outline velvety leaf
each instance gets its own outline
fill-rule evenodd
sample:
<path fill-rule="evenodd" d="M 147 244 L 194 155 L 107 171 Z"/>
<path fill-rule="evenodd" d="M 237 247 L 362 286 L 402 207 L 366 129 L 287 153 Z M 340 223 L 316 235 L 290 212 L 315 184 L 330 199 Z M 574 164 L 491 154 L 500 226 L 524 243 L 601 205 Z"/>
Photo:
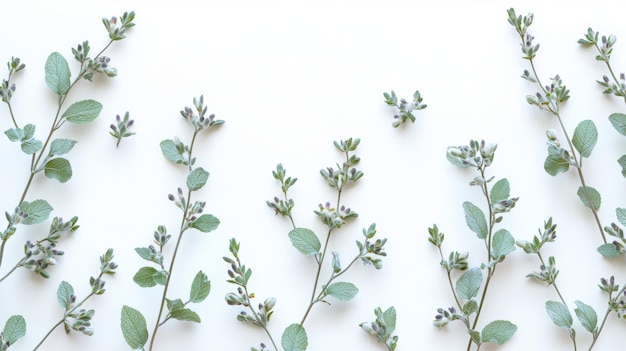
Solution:
<path fill-rule="evenodd" d="M 293 246 L 304 255 L 311 255 L 318 254 L 321 248 L 321 244 L 317 236 L 312 230 L 304 228 L 295 228 L 289 232 L 288 236 Z"/>
<path fill-rule="evenodd" d="M 68 109 L 63 113 L 62 118 L 64 118 L 69 122 L 76 124 L 86 124 L 90 123 L 98 117 L 102 109 L 102 104 L 94 100 L 83 100 L 74 103 L 68 107 Z"/>
<path fill-rule="evenodd" d="M 66 310 L 71 306 L 72 302 L 71 300 L 74 293 L 74 289 L 73 289 L 72 285 L 65 281 L 62 281 L 57 290 L 57 298 L 60 305 Z"/>
<path fill-rule="evenodd" d="M 616 216 L 618 220 L 622 225 L 626 226 L 626 208 L 617 208 L 616 211 Z"/>
<path fill-rule="evenodd" d="M 626 179 L 626 155 L 622 155 L 617 161 L 621 168 L 622 169 L 621 172 L 624 178 L 625 177 Z"/>
<path fill-rule="evenodd" d="M 64 57 L 57 52 L 54 52 L 48 56 L 45 66 L 45 80 L 47 85 L 51 91 L 58 95 L 66 94 L 70 87 L 70 79 L 71 75 L 68 64 Z"/>
<path fill-rule="evenodd" d="M 329 285 L 326 289 L 327 294 L 336 298 L 341 301 L 348 301 L 354 298 L 360 290 L 353 284 L 348 282 L 337 282 Z"/>
<path fill-rule="evenodd" d="M 481 335 L 482 342 L 494 342 L 501 345 L 510 339 L 514 334 L 517 330 L 517 326 L 509 321 L 501 320 L 497 320 L 488 324 L 484 327 L 482 331 Z"/>
<path fill-rule="evenodd" d="M 494 259 L 505 256 L 509 253 L 515 250 L 516 246 L 515 244 L 515 240 L 511 234 L 505 229 L 501 229 L 493 234 L 492 243 L 492 255 Z"/>
<path fill-rule="evenodd" d="M 156 285 L 155 276 L 158 272 L 154 267 L 149 267 L 145 266 L 145 267 L 140 268 L 133 278 L 133 281 L 141 287 L 152 287 Z"/>
<path fill-rule="evenodd" d="M 200 270 L 196 275 L 192 283 L 189 300 L 193 303 L 197 303 L 201 302 L 209 295 L 211 287 L 210 281 L 208 279 L 207 275 Z"/>
<path fill-rule="evenodd" d="M 161 151 L 165 158 L 169 160 L 178 164 L 182 163 L 186 160 L 182 156 L 177 150 L 175 142 L 170 139 L 166 139 L 168 140 L 163 140 L 160 144 Z"/>
<path fill-rule="evenodd" d="M 50 160 L 46 163 L 44 168 L 44 172 L 47 177 L 51 179 L 55 179 L 62 183 L 64 183 L 71 179 L 72 174 L 72 170 L 70 162 L 64 158 L 55 158 Z"/>
<path fill-rule="evenodd" d="M 626 115 L 621 113 L 614 113 L 609 116 L 609 119 L 614 128 L 621 134 L 626 136 Z"/>
<path fill-rule="evenodd" d="M 306 332 L 303 326 L 299 324 L 292 324 L 285 329 L 281 338 L 281 345 L 285 351 L 305 351 L 308 345 L 308 340 Z"/>
<path fill-rule="evenodd" d="M 135 248 L 136 253 L 142 258 L 145 260 L 150 261 L 152 261 L 152 252 L 149 248 L 145 247 L 138 247 L 140 248 Z"/>
<path fill-rule="evenodd" d="M 482 283 L 483 277 L 482 272 L 480 268 L 474 267 L 464 272 L 463 274 L 456 282 L 455 291 L 456 289 L 457 294 L 460 299 L 469 300 L 477 295 Z"/>
<path fill-rule="evenodd" d="M 568 160 L 562 157 L 558 152 L 557 148 L 553 146 L 549 146 L 548 150 L 549 154 L 544 163 L 544 170 L 549 174 L 553 176 L 557 175 L 559 173 L 565 172 L 569 170 L 570 165 Z"/>
<path fill-rule="evenodd" d="M 599 210 L 601 203 L 601 197 L 597 190 L 589 186 L 586 187 L 587 191 L 588 194 L 591 201 L 591 204 L 588 202 L 584 192 L 582 186 L 578 188 L 577 194 L 580 199 L 586 207 L 592 208 L 596 210 Z"/>
<path fill-rule="evenodd" d="M 29 216 L 20 223 L 29 225 L 41 223 L 47 219 L 53 209 L 46 200 L 39 199 L 32 202 L 23 201 L 19 208 L 28 215 Z"/>
<path fill-rule="evenodd" d="M 470 202 L 464 202 L 463 206 L 465 213 L 465 217 L 467 225 L 481 240 L 487 238 L 488 228 L 485 216 L 481 209 L 474 205 Z"/>
<path fill-rule="evenodd" d="M 24 136 L 24 132 L 23 129 L 17 128 L 9 128 L 11 129 L 7 129 L 4 133 L 11 142 L 14 142 L 18 141 L 23 140 Z"/>
<path fill-rule="evenodd" d="M 185 309 L 179 309 L 172 311 L 170 316 L 175 319 L 183 321 L 189 321 L 199 323 L 201 323 L 201 319 L 197 313 L 187 308 L 183 308 Z"/>
<path fill-rule="evenodd" d="M 198 167 L 193 170 L 187 177 L 187 186 L 190 191 L 194 191 L 198 190 L 203 187 L 206 183 L 210 174 L 202 168 Z"/>
<path fill-rule="evenodd" d="M 123 306 L 121 313 L 121 327 L 123 335 L 127 343 L 133 350 L 142 349 L 148 340 L 148 333 L 145 318 L 139 311 L 127 306 Z"/>
<path fill-rule="evenodd" d="M 598 132 L 596 127 L 593 121 L 589 120 L 585 120 L 580 122 L 576 128 L 573 135 L 572 142 L 582 157 L 589 157 L 598 140 Z"/>
<path fill-rule="evenodd" d="M 613 244 L 609 243 L 605 244 L 604 244 L 597 248 L 597 251 L 603 256 L 609 258 L 614 258 L 618 257 L 621 253 Z"/>
<path fill-rule="evenodd" d="M 29 155 L 31 155 L 37 152 L 42 149 L 43 145 L 42 142 L 36 139 L 30 139 L 23 141 L 21 144 L 21 150 L 25 153 Z"/>
<path fill-rule="evenodd" d="M 583 327 L 590 333 L 595 334 L 597 330 L 597 324 L 598 320 L 596 311 L 590 306 L 580 301 L 576 300 L 575 303 L 578 306 L 574 310 L 577 317 Z"/>
<path fill-rule="evenodd" d="M 24 318 L 20 315 L 14 315 L 9 318 L 5 324 L 3 331 L 3 336 L 4 340 L 7 344 L 12 345 L 20 338 L 26 334 L 26 323 Z"/>
<path fill-rule="evenodd" d="M 387 333 L 391 335 L 394 331 L 396 327 L 396 311 L 395 307 L 391 306 L 391 307 L 384 311 L 383 314 L 383 319 L 387 327 Z"/>
<path fill-rule="evenodd" d="M 508 180 L 504 178 L 496 182 L 493 186 L 490 192 L 490 197 L 493 204 L 499 201 L 508 199 L 510 195 L 510 188 Z"/>
<path fill-rule="evenodd" d="M 194 221 L 192 222 L 190 226 L 204 233 L 210 232 L 214 230 L 219 226 L 220 222 L 217 218 L 210 214 L 203 214 Z"/>
<path fill-rule="evenodd" d="M 560 302 L 556 301 L 548 301 L 544 304 L 549 317 L 551 318 L 554 324 L 562 328 L 571 329 L 573 321 L 572 315 L 564 304 Z"/>
<path fill-rule="evenodd" d="M 56 139 L 51 142 L 50 146 L 49 155 L 52 156 L 56 156 L 65 154 L 69 152 L 74 146 L 77 142 L 77 141 L 70 139 Z"/>

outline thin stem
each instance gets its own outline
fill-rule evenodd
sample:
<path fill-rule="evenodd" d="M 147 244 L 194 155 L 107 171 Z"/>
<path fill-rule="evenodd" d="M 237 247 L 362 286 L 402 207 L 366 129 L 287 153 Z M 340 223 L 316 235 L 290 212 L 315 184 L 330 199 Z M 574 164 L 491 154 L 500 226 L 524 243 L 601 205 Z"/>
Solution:
<path fill-rule="evenodd" d="M 249 293 L 246 284 L 242 287 L 244 288 L 245 294 L 247 301 L 247 305 L 250 310 L 253 314 L 255 318 L 256 321 L 262 320 L 261 319 L 258 314 L 254 308 L 252 308 L 250 298 L 249 299 L 250 294 Z M 274 340 L 271 334 L 267 328 L 266 323 L 264 323 L 261 326 L 269 338 L 275 350 L 278 351 L 278 349 Z M 241 262 L 240 264 L 238 257 L 237 259 L 239 266 L 241 266 Z"/>
<path fill-rule="evenodd" d="M 0 284 L 3 281 L 9 276 L 19 267 L 20 267 L 20 264 L 23 263 L 23 259 L 17 264 L 8 272 L 1 278 L 0 279 Z M 3 243 L 4 245 L 4 242 Z"/>
<path fill-rule="evenodd" d="M 456 303 L 460 311 L 462 308 L 462 306 L 456 294 L 453 283 L 450 269 L 446 269 L 447 273 L 448 281 Z M 442 250 L 440 246 L 438 246 L 438 248 L 442 262 L 444 258 Z"/>

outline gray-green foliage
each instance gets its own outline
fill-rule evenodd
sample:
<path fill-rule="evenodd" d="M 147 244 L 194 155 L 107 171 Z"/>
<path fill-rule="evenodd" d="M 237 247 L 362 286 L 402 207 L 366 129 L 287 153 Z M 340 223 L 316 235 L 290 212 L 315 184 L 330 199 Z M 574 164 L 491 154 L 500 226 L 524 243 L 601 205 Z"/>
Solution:
<path fill-rule="evenodd" d="M 446 157 L 456 167 L 475 169 L 478 173 L 468 185 L 479 187 L 485 199 L 487 211 L 467 200 L 461 205 L 464 211 L 466 224 L 470 231 L 474 233 L 478 239 L 484 242 L 487 253 L 486 259 L 480 266 L 469 268 L 468 263 L 469 252 L 452 251 L 445 259 L 442 247 L 445 237 L 436 224 L 429 228 L 429 242 L 437 247 L 441 258 L 440 265 L 446 272 L 455 305 L 448 308 L 438 308 L 433 325 L 443 327 L 452 321 L 460 321 L 465 327 L 469 335 L 467 350 L 474 344 L 478 350 L 483 343 L 491 343 L 502 344 L 511 338 L 517 329 L 516 325 L 506 320 L 495 320 L 486 324 L 481 330 L 477 329 L 482 308 L 486 302 L 485 297 L 497 265 L 504 261 L 508 254 L 515 250 L 515 240 L 507 229 L 496 229 L 496 225 L 502 222 L 503 214 L 514 208 L 518 198 L 510 196 L 510 185 L 505 177 L 494 182 L 494 177 L 487 177 L 486 170 L 493 162 L 497 145 L 471 140 L 468 146 L 448 147 Z M 463 273 L 454 281 L 455 270 Z"/>
<path fill-rule="evenodd" d="M 8 240 L 16 234 L 20 225 L 32 225 L 45 222 L 51 215 L 53 207 L 47 200 L 33 197 L 30 193 L 30 188 L 36 175 L 43 173 L 47 178 L 56 180 L 61 183 L 69 182 L 73 174 L 73 168 L 68 158 L 62 157 L 73 149 L 78 141 L 68 138 L 56 138 L 54 134 L 67 123 L 78 125 L 89 124 L 99 116 L 103 105 L 96 100 L 88 99 L 71 102 L 67 100 L 69 93 L 84 80 L 92 81 L 95 74 L 104 73 L 111 78 L 117 74 L 117 70 L 109 66 L 110 58 L 104 56 L 106 49 L 114 42 L 125 38 L 126 30 L 134 26 L 134 12 L 126 12 L 120 18 L 102 19 L 111 41 L 98 53 L 92 58 L 88 41 L 84 41 L 71 51 L 79 67 L 74 69 L 61 53 L 53 52 L 47 57 L 44 67 L 44 82 L 56 99 L 56 105 L 51 115 L 48 132 L 43 140 L 38 134 L 41 129 L 34 123 L 22 123 L 17 117 L 17 107 L 12 105 L 11 101 L 17 89 L 13 80 L 16 74 L 24 70 L 26 66 L 18 57 L 14 57 L 7 63 L 8 75 L 0 84 L 0 98 L 7 106 L 12 125 L 3 132 L 10 142 L 18 143 L 22 153 L 26 154 L 29 161 L 27 178 L 20 198 L 12 209 L 5 211 L 7 223 L 5 228 L 0 234 L 0 268 L 2 265 Z M 78 229 L 76 216 L 65 222 L 61 217 L 53 217 L 48 235 L 33 242 L 26 240 L 23 248 L 24 256 L 20 259 L 5 273 L 1 274 L 0 283 L 6 279 L 19 268 L 25 268 L 45 278 L 50 276 L 49 267 L 57 264 L 57 258 L 65 253 L 56 247 L 64 236 Z M 89 326 L 93 310 L 86 311 L 76 310 L 81 304 L 65 299 L 62 304 L 66 311 L 63 321 L 68 331 L 74 329 L 89 335 L 93 332 Z M 5 327 L 1 349 L 5 350 L 26 333 L 26 323 L 23 317 L 17 315 L 9 318 Z M 92 295 L 104 293 L 103 282 L 98 278 L 91 278 Z M 112 250 L 100 258 L 108 262 L 101 275 L 113 272 L 115 264 L 111 262 Z M 71 284 L 63 282 L 59 291 L 70 291 Z M 96 63 L 106 61 L 106 65 Z M 114 38 L 112 32 L 118 33 Z M 104 72 L 104 66 L 109 68 Z"/>
<path fill-rule="evenodd" d="M 396 312 L 395 307 L 392 306 L 383 312 L 380 307 L 375 308 L 374 312 L 376 316 L 376 320 L 372 322 L 364 322 L 359 325 L 363 330 L 371 335 L 376 337 L 379 343 L 383 343 L 388 351 L 392 351 L 396 349 L 398 340 L 398 336 L 392 334 L 395 332 L 396 324 Z"/>
<path fill-rule="evenodd" d="M 396 128 L 403 124 L 409 119 L 413 124 L 417 118 L 413 115 L 413 111 L 425 109 L 428 105 L 422 103 L 423 99 L 418 89 L 414 92 L 412 101 L 410 103 L 402 97 L 398 102 L 398 98 L 393 90 L 389 93 L 385 92 L 383 95 L 385 99 L 385 103 L 390 106 L 394 106 L 398 110 L 394 117 L 394 121 L 391 125 Z"/>
<path fill-rule="evenodd" d="M 165 158 L 177 164 L 185 166 L 188 171 L 185 183 L 186 191 L 181 187 L 177 188 L 176 195 L 169 193 L 168 198 L 182 213 L 181 225 L 175 238 L 176 243 L 169 260 L 169 266 L 166 266 L 165 257 L 168 252 L 164 250 L 172 237 L 165 226 L 159 224 L 153 235 L 153 244 L 146 247 L 138 247 L 134 251 L 151 265 L 139 268 L 133 279 L 136 284 L 144 288 L 159 286 L 163 287 L 158 316 L 154 325 L 148 349 L 152 350 L 159 327 L 171 319 L 201 323 L 201 317 L 188 306 L 205 300 L 209 294 L 211 286 L 207 276 L 203 271 L 198 271 L 190 285 L 190 292 L 187 298 L 169 298 L 167 294 L 172 275 L 172 269 L 184 234 L 191 228 L 203 233 L 214 231 L 219 225 L 219 220 L 213 215 L 204 213 L 205 201 L 191 201 L 192 196 L 206 185 L 210 174 L 203 167 L 195 167 L 195 160 L 193 149 L 199 133 L 224 123 L 224 121 L 216 119 L 214 115 L 206 116 L 207 108 L 204 104 L 203 96 L 193 99 L 194 108 L 186 107 L 179 113 L 193 129 L 190 145 L 187 145 L 177 138 L 164 140 L 160 144 L 161 152 Z M 148 331 L 146 321 L 141 312 L 131 307 L 124 305 L 121 312 L 121 324 L 122 333 L 128 345 L 133 349 L 144 349 L 148 341 Z"/>
<path fill-rule="evenodd" d="M 356 212 L 341 203 L 342 195 L 346 189 L 361 178 L 364 174 L 355 167 L 361 159 L 354 153 L 360 143 L 360 139 L 348 139 L 334 142 L 335 148 L 342 153 L 345 158 L 341 163 L 320 170 L 320 174 L 326 183 L 337 192 L 337 200 L 333 206 L 330 201 L 320 204 L 314 212 L 318 218 L 328 229 L 323 241 L 312 229 L 296 226 L 292 213 L 295 203 L 288 195 L 288 190 L 297 182 L 297 178 L 289 177 L 282 164 L 278 164 L 272 174 L 281 186 L 282 196 L 265 202 L 274 212 L 288 218 L 293 227 L 287 235 L 292 245 L 297 251 L 315 261 L 317 268 L 317 272 L 314 278 L 314 287 L 306 310 L 299 323 L 293 323 L 283 330 L 280 344 L 285 351 L 305 351 L 309 343 L 304 324 L 313 306 L 321 302 L 329 304 L 328 296 L 340 301 L 351 301 L 359 292 L 358 286 L 351 282 L 337 280 L 343 275 L 358 261 L 378 269 L 382 268 L 382 257 L 386 256 L 384 249 L 387 239 L 374 239 L 377 227 L 374 223 L 362 230 L 363 238 L 356 241 L 357 251 L 347 265 L 342 264 L 340 253 L 329 249 L 329 243 L 331 236 L 351 219 L 359 216 Z M 277 299 L 269 298 L 256 310 L 249 300 L 254 296 L 248 290 L 247 284 L 253 271 L 241 264 L 238 256 L 239 244 L 232 238 L 229 249 L 234 258 L 224 257 L 225 261 L 230 264 L 229 275 L 229 282 L 238 286 L 236 293 L 230 293 L 225 296 L 227 304 L 247 307 L 249 311 L 241 311 L 237 319 L 263 328 L 271 342 L 275 351 L 279 350 L 267 326 L 272 309 Z M 331 272 L 325 279 L 322 275 L 322 270 L 329 259 Z M 257 346 L 253 346 L 252 350 L 269 350 L 263 342 Z"/>

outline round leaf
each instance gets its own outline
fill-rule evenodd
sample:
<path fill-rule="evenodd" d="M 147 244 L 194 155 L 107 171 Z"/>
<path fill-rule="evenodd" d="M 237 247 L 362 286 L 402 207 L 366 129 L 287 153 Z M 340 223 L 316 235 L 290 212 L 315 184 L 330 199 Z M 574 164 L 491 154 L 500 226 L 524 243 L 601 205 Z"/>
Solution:
<path fill-rule="evenodd" d="M 586 120 L 579 123 L 575 130 L 573 135 L 572 142 L 579 153 L 583 157 L 589 157 L 598 140 L 598 132 L 596 127 L 593 121 L 589 120 Z"/>
<path fill-rule="evenodd" d="M 308 345 L 308 340 L 306 332 L 303 326 L 299 324 L 292 324 L 286 328 L 281 338 L 281 345 L 285 351 L 305 351 Z"/>
<path fill-rule="evenodd" d="M 498 320 L 490 323 L 483 328 L 481 338 L 482 342 L 494 342 L 501 345 L 510 339 L 514 334 L 517 330 L 517 326 L 511 322 L 502 320 Z"/>
<path fill-rule="evenodd" d="M 72 170 L 70 162 L 64 158 L 55 158 L 48 161 L 45 165 L 44 172 L 46 176 L 51 179 L 55 179 L 62 183 L 64 183 L 71 179 L 72 174 Z"/>
<path fill-rule="evenodd" d="M 477 295 L 482 283 L 483 277 L 482 273 L 480 268 L 474 267 L 464 272 L 462 276 L 457 280 L 455 289 L 459 298 L 466 300 L 470 300 Z"/>
<path fill-rule="evenodd" d="M 190 191 L 194 191 L 198 190 L 203 187 L 206 183 L 210 174 L 202 168 L 198 167 L 191 172 L 190 173 L 187 178 L 187 186 Z"/>
<path fill-rule="evenodd" d="M 76 124 L 86 124 L 90 123 L 98 117 L 102 109 L 102 104 L 94 100 L 82 100 L 75 103 L 69 106 L 67 110 L 63 113 L 62 118 L 66 119 L 69 122 Z"/>
<path fill-rule="evenodd" d="M 29 225 L 41 223 L 47 219 L 53 209 L 46 200 L 40 199 L 31 202 L 23 201 L 20 206 L 20 210 L 28 214 L 28 217 L 24 219 L 21 223 Z"/>
<path fill-rule="evenodd" d="M 14 315 L 9 318 L 5 324 L 3 331 L 3 336 L 4 340 L 7 344 L 12 345 L 20 338 L 26 334 L 26 324 L 25 320 L 22 316 L 18 315 Z"/>
<path fill-rule="evenodd" d="M 318 254 L 321 248 L 321 244 L 318 238 L 312 230 L 304 228 L 296 228 L 291 230 L 288 235 L 293 246 L 304 255 L 313 255 Z"/>

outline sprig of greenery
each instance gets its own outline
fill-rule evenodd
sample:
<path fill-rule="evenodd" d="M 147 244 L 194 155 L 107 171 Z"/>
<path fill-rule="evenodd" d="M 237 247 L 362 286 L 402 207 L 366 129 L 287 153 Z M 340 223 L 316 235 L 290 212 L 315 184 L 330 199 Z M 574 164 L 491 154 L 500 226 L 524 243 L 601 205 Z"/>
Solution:
<path fill-rule="evenodd" d="M 394 121 L 391 125 L 396 128 L 403 124 L 409 119 L 413 124 L 416 119 L 412 112 L 424 109 L 428 106 L 422 103 L 422 98 L 418 89 L 413 95 L 413 99 L 410 103 L 402 97 L 399 102 L 394 90 L 389 93 L 383 93 L 384 98 L 387 105 L 396 107 L 398 111 L 394 116 Z"/>
<path fill-rule="evenodd" d="M 549 85 L 543 85 L 535 68 L 534 60 L 540 46 L 533 43 L 534 37 L 527 30 L 532 24 L 534 17 L 532 13 L 525 16 L 516 15 L 514 8 L 507 10 L 509 23 L 515 28 L 521 40 L 522 58 L 529 61 L 531 71 L 525 70 L 521 77 L 537 85 L 541 90 L 534 95 L 528 95 L 525 100 L 531 105 L 535 106 L 541 110 L 548 112 L 556 118 L 568 147 L 567 149 L 562 146 L 556 132 L 552 128 L 546 132 L 548 140 L 548 156 L 545 161 L 544 168 L 547 173 L 553 176 L 569 170 L 571 165 L 576 169 L 581 185 L 577 191 L 577 195 L 585 206 L 589 208 L 593 215 L 601 236 L 603 243 L 608 244 L 598 213 L 601 203 L 601 196 L 595 188 L 587 185 L 582 168 L 583 159 L 589 157 L 598 140 L 598 133 L 594 122 L 590 120 L 585 120 L 579 123 L 575 130 L 572 138 L 570 138 L 562 120 L 559 107 L 569 99 L 569 90 L 563 83 L 559 75 L 554 76 Z"/>
<path fill-rule="evenodd" d="M 159 225 L 154 233 L 154 242 L 157 246 L 140 247 L 135 249 L 138 255 L 153 265 L 140 268 L 133 278 L 134 282 L 141 287 L 153 287 L 157 285 L 164 286 L 158 314 L 149 343 L 149 350 L 153 349 L 157 333 L 160 327 L 171 319 L 201 323 L 201 318 L 196 312 L 187 307 L 190 303 L 200 303 L 209 295 L 211 285 L 205 272 L 199 271 L 192 282 L 189 297 L 185 302 L 180 298 L 172 299 L 167 296 L 176 259 L 184 233 L 191 229 L 195 229 L 203 233 L 207 233 L 217 229 L 220 222 L 217 218 L 210 214 L 204 214 L 205 201 L 191 201 L 192 194 L 204 187 L 210 174 L 201 167 L 195 167 L 196 158 L 192 155 L 197 136 L 203 131 L 224 123 L 224 121 L 216 119 L 214 114 L 207 116 L 207 108 L 204 104 L 203 96 L 193 99 L 194 108 L 186 107 L 180 112 L 182 116 L 194 129 L 190 144 L 187 145 L 177 138 L 164 140 L 159 145 L 165 158 L 188 169 L 186 183 L 187 193 L 184 193 L 182 188 L 177 188 L 177 195 L 169 194 L 168 199 L 176 205 L 182 212 L 181 222 L 172 256 L 167 270 L 165 266 L 164 248 L 169 242 L 172 236 L 168 234 L 166 226 Z M 148 333 L 146 321 L 141 312 L 131 307 L 124 305 L 121 312 L 121 327 L 124 338 L 132 349 L 143 349 L 148 341 Z"/>
<path fill-rule="evenodd" d="M 57 292 L 57 299 L 64 311 L 62 319 L 51 328 L 33 350 L 38 350 L 41 346 L 57 327 L 63 325 L 66 333 L 69 334 L 72 330 L 77 331 L 89 336 L 93 335 L 93 329 L 91 326 L 91 320 L 95 313 L 93 309 L 88 310 L 81 308 L 87 300 L 96 295 L 101 295 L 105 293 L 105 281 L 101 278 L 106 274 L 114 274 L 118 265 L 112 261 L 114 256 L 112 249 L 108 249 L 104 255 L 100 256 L 100 274 L 96 277 L 91 277 L 89 282 L 92 291 L 84 298 L 80 302 L 76 303 L 77 296 L 75 295 L 73 286 L 64 280 L 59 286 Z"/>
<path fill-rule="evenodd" d="M 396 349 L 398 340 L 398 335 L 393 335 L 396 325 L 396 309 L 392 306 L 384 311 L 378 306 L 374 311 L 376 316 L 376 320 L 372 322 L 364 322 L 359 325 L 363 330 L 371 335 L 376 337 L 379 343 L 383 343 L 388 351 L 392 351 Z"/>
<path fill-rule="evenodd" d="M 59 156 L 69 153 L 77 142 L 71 139 L 53 139 L 53 135 L 66 123 L 81 125 L 90 123 L 98 117 L 103 106 L 98 102 L 90 99 L 75 102 L 65 109 L 65 103 L 69 94 L 79 81 L 85 79 L 91 81 L 95 73 L 103 73 L 112 78 L 118 71 L 109 65 L 110 58 L 102 55 L 113 42 L 123 39 L 127 29 L 133 26 L 134 12 L 126 12 L 121 18 L 121 22 L 118 27 L 116 17 L 104 21 L 111 40 L 97 55 L 91 59 L 89 42 L 85 41 L 72 51 L 79 64 L 78 73 L 72 82 L 69 64 L 60 53 L 54 52 L 48 56 L 45 66 L 45 81 L 48 87 L 57 97 L 57 107 L 51 127 L 44 142 L 35 137 L 36 126 L 28 123 L 22 127 L 18 124 L 11 101 L 12 97 L 16 90 L 16 86 L 11 80 L 14 74 L 26 68 L 19 58 L 13 57 L 7 65 L 9 73 L 0 86 L 0 97 L 7 106 L 14 127 L 7 129 L 4 133 L 10 141 L 20 143 L 21 150 L 31 158 L 28 178 L 21 196 L 13 213 L 5 212 L 7 223 L 6 229 L 0 233 L 0 266 L 2 265 L 6 243 L 16 233 L 18 224 L 28 225 L 41 223 L 48 218 L 54 208 L 44 199 L 25 201 L 35 175 L 43 172 L 45 176 L 63 183 L 67 182 L 72 177 L 72 168 L 68 159 Z M 46 253 L 48 257 L 47 261 L 26 265 L 22 260 L 4 276 L 3 280 L 18 267 L 27 267 L 44 277 L 49 276 L 42 264 L 47 266 L 55 263 L 53 249 L 60 237 L 53 239 L 49 237 L 36 242 L 37 249 Z M 73 219 L 71 228 L 78 228 L 75 224 L 77 219 Z M 31 243 L 27 243 L 26 256 L 29 253 Z M 111 32 L 119 33 L 112 37 Z"/>
<path fill-rule="evenodd" d="M 487 177 L 486 170 L 493 162 L 497 145 L 471 140 L 469 145 L 447 148 L 447 157 L 450 162 L 458 167 L 476 169 L 479 174 L 470 182 L 470 186 L 478 186 L 483 194 L 488 210 L 487 217 L 479 207 L 468 201 L 463 203 L 467 227 L 486 245 L 486 261 L 479 266 L 468 269 L 469 253 L 451 252 L 445 259 L 442 248 L 445 236 L 436 225 L 428 229 L 430 243 L 437 247 L 441 258 L 440 265 L 446 272 L 448 280 L 455 302 L 456 307 L 438 308 L 433 324 L 438 327 L 444 327 L 451 321 L 459 321 L 465 326 L 470 337 L 467 347 L 468 351 L 474 343 L 478 351 L 483 343 L 492 342 L 502 344 L 511 338 L 517 330 L 517 325 L 505 320 L 496 320 L 485 325 L 481 332 L 477 330 L 478 322 L 492 278 L 499 263 L 503 262 L 507 255 L 515 250 L 515 240 L 508 230 L 504 229 L 495 230 L 495 226 L 503 220 L 502 214 L 514 208 L 518 198 L 510 196 L 510 186 L 506 177 L 497 181 L 489 188 L 495 177 Z M 453 283 L 453 271 L 465 272 Z M 476 300 L 482 286 L 482 295 Z"/>
<path fill-rule="evenodd" d="M 578 43 L 584 46 L 589 47 L 593 46 L 597 50 L 598 54 L 595 58 L 598 61 L 605 62 L 610 74 L 611 79 L 605 75 L 599 80 L 595 81 L 606 90 L 603 91 L 604 94 L 612 94 L 623 99 L 626 104 L 626 76 L 621 72 L 618 79 L 611 65 L 610 61 L 614 46 L 617 40 L 616 36 L 612 35 L 607 36 L 603 35 L 600 38 L 600 33 L 595 31 L 591 28 L 588 28 L 587 33 L 585 33 L 585 37 L 578 40 Z"/>
<path fill-rule="evenodd" d="M 110 135 L 117 139 L 116 145 L 118 148 L 122 139 L 134 135 L 135 133 L 129 131 L 130 127 L 134 124 L 134 120 L 130 120 L 129 111 L 124 114 L 123 120 L 118 114 L 116 117 L 116 124 L 111 124 L 110 126 L 111 130 Z"/>

